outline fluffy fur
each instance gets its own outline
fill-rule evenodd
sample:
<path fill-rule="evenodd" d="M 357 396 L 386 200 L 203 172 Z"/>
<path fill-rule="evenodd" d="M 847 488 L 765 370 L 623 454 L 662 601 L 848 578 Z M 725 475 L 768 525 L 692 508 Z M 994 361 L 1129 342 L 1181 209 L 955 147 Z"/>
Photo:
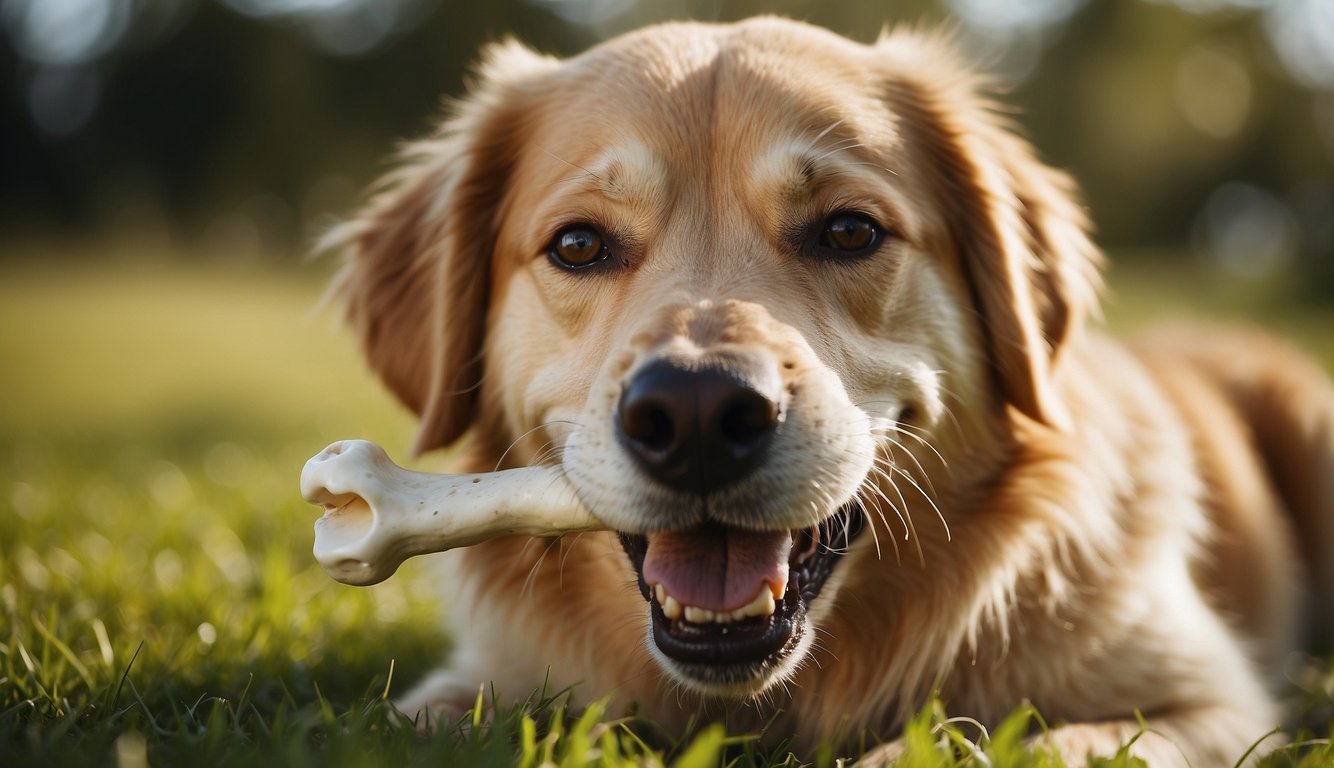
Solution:
<path fill-rule="evenodd" d="M 1099 258 L 1069 178 L 1041 164 L 940 39 L 900 30 L 865 46 L 798 23 L 762 18 L 733 25 L 673 24 L 647 28 L 562 62 L 509 43 L 488 47 L 476 83 L 433 137 L 411 145 L 361 214 L 332 237 L 350 256 L 340 284 L 371 363 L 393 392 L 421 417 L 420 452 L 470 437 L 460 471 L 543 463 L 562 466 L 589 508 L 620 531 L 648 532 L 708 516 L 653 487 L 611 439 L 613 404 L 629 374 L 656 357 L 740 357 L 782 367 L 788 422 L 760 481 L 742 483 L 711 509 L 742 510 L 750 527 L 808 526 L 859 498 L 871 523 L 811 608 L 812 642 L 788 667 L 744 690 L 720 691 L 687 680 L 645 640 L 646 612 L 631 565 L 611 532 L 561 540 L 500 539 L 443 557 L 456 649 L 448 665 L 399 702 L 405 712 L 437 720 L 465 711 L 484 682 L 505 696 L 524 697 L 545 680 L 589 698 L 611 694 L 652 721 L 678 728 L 701 712 L 741 728 L 762 724 L 802 745 L 893 732 L 937 688 L 951 712 L 993 723 L 1027 698 L 1057 727 L 1047 738 L 1070 757 L 1112 752 L 1149 721 L 1134 750 L 1155 764 L 1229 764 L 1281 719 L 1271 694 L 1279 659 L 1312 631 L 1328 632 L 1334 585 L 1334 391 L 1314 365 L 1266 337 L 1209 331 L 1160 335 L 1123 346 L 1084 326 L 1097 304 Z M 847 209 L 870 215 L 887 233 L 874 255 L 841 261 L 803 252 L 802 227 Z M 611 259 L 595 273 L 563 270 L 547 256 L 552 236 L 569 223 L 593 224 L 615 241 Z"/>

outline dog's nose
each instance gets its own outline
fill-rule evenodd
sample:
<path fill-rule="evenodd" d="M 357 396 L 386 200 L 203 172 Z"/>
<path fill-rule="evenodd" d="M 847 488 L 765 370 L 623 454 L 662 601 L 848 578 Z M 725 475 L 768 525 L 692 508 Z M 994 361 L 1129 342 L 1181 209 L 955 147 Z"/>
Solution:
<path fill-rule="evenodd" d="M 727 486 L 748 474 L 759 464 L 779 424 L 781 382 L 776 372 L 771 376 L 758 376 L 754 382 L 722 367 L 686 368 L 667 360 L 657 360 L 645 366 L 633 376 L 621 394 L 616 415 L 616 432 L 621 443 L 651 477 L 675 489 L 703 494 Z"/>

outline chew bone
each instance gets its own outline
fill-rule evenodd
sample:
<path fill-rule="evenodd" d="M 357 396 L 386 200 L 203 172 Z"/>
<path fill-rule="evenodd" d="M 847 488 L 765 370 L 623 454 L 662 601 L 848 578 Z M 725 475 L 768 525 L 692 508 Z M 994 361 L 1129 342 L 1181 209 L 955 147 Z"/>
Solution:
<path fill-rule="evenodd" d="M 607 528 L 581 505 L 563 473 L 552 467 L 531 467 L 480 474 L 441 475 L 408 471 L 396 465 L 378 445 L 361 439 L 335 442 L 304 464 L 300 488 L 306 501 L 324 506 L 325 514 L 315 522 L 314 556 L 332 577 L 344 583 L 363 586 L 384 581 L 407 557 L 476 544 L 492 538 L 515 534 L 546 536 Z"/>

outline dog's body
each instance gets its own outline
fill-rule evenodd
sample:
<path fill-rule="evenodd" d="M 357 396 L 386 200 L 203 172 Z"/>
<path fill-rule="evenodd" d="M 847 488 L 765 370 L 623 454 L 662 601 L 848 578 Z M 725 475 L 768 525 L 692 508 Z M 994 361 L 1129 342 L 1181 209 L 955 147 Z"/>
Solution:
<path fill-rule="evenodd" d="M 1081 327 L 1096 302 L 1098 258 L 1065 177 L 1042 166 L 978 96 L 975 83 L 934 40 L 898 33 L 865 47 L 803 25 L 763 18 L 732 26 L 680 24 L 650 28 L 561 63 L 510 45 L 493 48 L 475 92 L 436 138 L 420 143 L 361 217 L 337 233 L 352 254 L 343 284 L 372 362 L 396 394 L 423 417 L 419 450 L 446 445 L 473 428 L 468 472 L 541 462 L 561 466 L 588 509 L 617 531 L 556 540 L 501 538 L 446 557 L 457 647 L 451 664 L 399 703 L 409 713 L 449 719 L 469 707 L 481 683 L 520 699 L 545 681 L 589 699 L 611 694 L 653 721 L 679 728 L 699 713 L 812 743 L 890 734 L 937 689 L 951 711 L 994 723 L 1026 698 L 1058 727 L 1047 738 L 1071 755 L 1113 752 L 1148 719 L 1150 730 L 1134 747 L 1155 763 L 1229 764 L 1280 720 L 1270 693 L 1279 660 L 1334 601 L 1334 392 L 1315 367 L 1266 339 L 1246 334 L 1160 336 L 1126 348 Z"/>

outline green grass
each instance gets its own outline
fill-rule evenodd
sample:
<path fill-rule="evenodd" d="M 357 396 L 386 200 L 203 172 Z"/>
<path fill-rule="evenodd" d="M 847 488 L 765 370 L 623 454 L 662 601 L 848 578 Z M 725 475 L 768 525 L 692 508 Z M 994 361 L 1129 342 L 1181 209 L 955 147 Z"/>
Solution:
<path fill-rule="evenodd" d="M 401 460 L 412 437 L 412 422 L 367 374 L 349 337 L 328 313 L 314 312 L 329 265 L 286 270 L 126 261 L 99 263 L 25 261 L 0 268 L 0 765 L 562 765 L 674 764 L 678 766 L 835 764 L 831 751 L 798 757 L 755 734 L 726 734 L 714 728 L 674 735 L 598 707 L 568 714 L 559 692 L 538 693 L 523 707 L 493 710 L 475 727 L 450 728 L 424 740 L 393 716 L 384 699 L 437 663 L 449 645 L 419 565 L 411 562 L 385 584 L 358 590 L 332 582 L 309 556 L 314 510 L 300 500 L 295 487 L 301 462 L 332 440 L 358 436 L 376 439 Z M 929 705 L 907 729 L 908 766 L 1053 765 L 1053 758 L 1021 750 L 1033 714 L 1024 709 L 990 735 Z M 1210 311 L 1241 310 L 1300 336 L 1327 361 L 1334 360 L 1334 321 L 1328 311 L 1299 310 L 1256 291 Z M 1334 665 L 1309 658 L 1293 665 L 1294 727 L 1327 737 L 1334 720 Z M 1115 325 L 1131 328 L 1193 279 L 1186 273 L 1164 279 L 1140 271 L 1117 278 L 1138 288 L 1112 307 Z M 1316 745 L 1271 756 L 1273 765 L 1332 764 L 1334 752 Z"/>

